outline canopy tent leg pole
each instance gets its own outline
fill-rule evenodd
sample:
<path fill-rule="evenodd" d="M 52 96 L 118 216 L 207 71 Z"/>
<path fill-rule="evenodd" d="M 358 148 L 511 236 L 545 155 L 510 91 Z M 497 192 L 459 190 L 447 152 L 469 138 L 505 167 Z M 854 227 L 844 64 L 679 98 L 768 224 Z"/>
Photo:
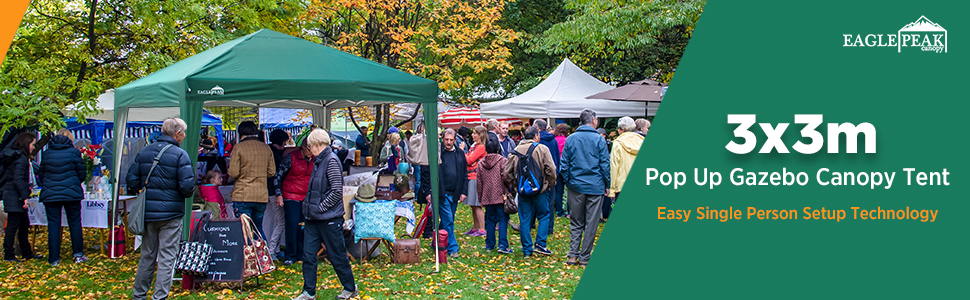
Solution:
<path fill-rule="evenodd" d="M 187 126 L 185 139 L 182 141 L 181 146 L 189 155 L 194 177 L 197 169 L 199 142 L 200 137 L 199 128 L 201 128 L 201 121 L 203 106 L 203 101 L 186 101 L 183 99 L 180 106 L 180 116 Z M 183 217 L 183 240 L 188 240 L 190 232 L 190 225 L 192 217 L 192 208 L 194 197 L 185 198 L 185 213 Z"/>
<path fill-rule="evenodd" d="M 114 149 L 113 156 L 114 164 L 111 181 L 112 185 L 112 193 L 111 228 L 113 229 L 119 222 L 117 213 L 119 196 L 120 182 L 122 177 L 120 173 L 124 147 L 126 126 L 128 115 L 128 107 L 115 108 L 114 115 Z M 115 236 L 112 232 L 109 236 L 109 245 L 114 245 L 116 240 Z M 109 251 L 109 258 L 119 258 L 112 247 Z"/>
<path fill-rule="evenodd" d="M 436 246 L 435 253 L 435 273 L 440 272 L 440 266 L 438 256 L 437 258 L 438 248 L 442 246 L 436 242 L 438 229 L 440 220 L 439 211 L 440 204 L 439 179 L 439 166 L 438 161 L 439 143 L 437 131 L 437 127 L 433 128 L 428 127 L 428 124 L 432 124 L 428 120 L 436 120 L 438 115 L 436 102 L 429 105 L 425 105 L 424 114 L 425 120 L 425 132 L 427 139 L 428 155 L 428 159 L 430 170 L 430 179 L 432 195 L 434 232 L 433 237 Z"/>

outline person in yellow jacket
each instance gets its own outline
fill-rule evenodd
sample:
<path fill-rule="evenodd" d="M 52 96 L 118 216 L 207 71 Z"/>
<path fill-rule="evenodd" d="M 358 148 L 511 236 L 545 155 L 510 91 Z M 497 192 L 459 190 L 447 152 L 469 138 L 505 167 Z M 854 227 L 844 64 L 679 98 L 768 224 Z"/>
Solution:
<path fill-rule="evenodd" d="M 613 140 L 612 151 L 610 157 L 611 183 L 608 197 L 617 197 L 621 190 L 643 141 L 644 137 L 636 132 L 636 123 L 631 117 L 623 117 L 618 122 L 618 132 L 621 134 Z"/>

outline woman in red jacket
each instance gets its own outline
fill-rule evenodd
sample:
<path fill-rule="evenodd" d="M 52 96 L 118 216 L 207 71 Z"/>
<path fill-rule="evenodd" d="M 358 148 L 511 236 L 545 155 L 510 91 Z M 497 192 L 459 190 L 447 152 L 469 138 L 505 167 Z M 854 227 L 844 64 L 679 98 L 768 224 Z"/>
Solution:
<path fill-rule="evenodd" d="M 284 265 L 291 265 L 296 262 L 303 261 L 302 254 L 304 248 L 303 244 L 304 236 L 299 224 L 304 218 L 302 210 L 302 202 L 307 194 L 309 183 L 314 167 L 314 158 L 309 148 L 309 144 L 305 136 L 298 151 L 293 151 L 284 155 L 274 179 L 276 183 L 276 205 L 282 206 L 284 210 L 284 228 L 286 244 L 285 251 Z"/>
<path fill-rule="evenodd" d="M 487 129 L 480 125 L 475 127 L 471 137 L 474 143 L 466 154 L 467 167 L 469 184 L 467 197 L 464 203 L 472 208 L 473 224 L 473 228 L 463 234 L 473 236 L 485 236 L 484 212 L 478 198 L 476 181 L 477 177 L 476 172 L 479 161 L 487 154 L 484 145 L 488 138 Z"/>

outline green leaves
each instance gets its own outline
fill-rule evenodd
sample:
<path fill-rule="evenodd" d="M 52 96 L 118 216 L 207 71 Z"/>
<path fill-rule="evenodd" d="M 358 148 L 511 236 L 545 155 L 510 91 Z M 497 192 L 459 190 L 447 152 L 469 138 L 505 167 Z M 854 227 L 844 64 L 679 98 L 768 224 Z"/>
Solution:
<path fill-rule="evenodd" d="M 89 1 L 36 0 L 31 3 L 1 68 L 0 91 L 5 91 L 1 97 L 6 107 L 17 108 L 0 111 L 0 122 L 4 131 L 9 128 L 39 125 L 39 129 L 45 132 L 55 131 L 63 126 L 62 115 L 73 115 L 81 119 L 96 112 L 96 97 L 108 89 L 118 87 L 190 56 L 227 41 L 265 27 L 292 34 L 300 33 L 298 17 L 304 6 L 300 0 L 264 0 L 252 1 L 220 0 L 180 0 L 162 1 L 134 0 L 130 1 L 110 0 Z M 74 106 L 73 111 L 61 111 L 68 106 Z"/>
<path fill-rule="evenodd" d="M 578 10 L 568 21 L 556 24 L 542 34 L 532 51 L 566 55 L 593 75 L 608 82 L 626 82 L 651 77 L 664 77 L 675 68 L 707 0 L 694 1 L 598 0 L 569 0 L 565 7 Z"/>

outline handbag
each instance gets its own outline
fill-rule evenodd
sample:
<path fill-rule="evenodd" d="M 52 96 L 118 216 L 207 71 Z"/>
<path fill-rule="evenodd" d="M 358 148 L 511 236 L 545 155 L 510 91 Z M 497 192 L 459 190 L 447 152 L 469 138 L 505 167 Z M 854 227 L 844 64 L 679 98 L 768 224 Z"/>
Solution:
<path fill-rule="evenodd" d="M 242 214 L 240 217 L 242 223 L 244 243 L 243 251 L 244 253 L 244 265 L 243 274 L 244 278 L 270 273 L 275 270 L 266 241 L 262 237 L 253 221 L 248 215 Z"/>
<path fill-rule="evenodd" d="M 393 257 L 394 263 L 399 264 L 416 264 L 420 262 L 419 256 L 420 256 L 420 239 L 397 239 L 393 247 L 394 248 Z"/>
<path fill-rule="evenodd" d="M 507 195 L 505 196 L 503 204 L 503 208 L 506 214 L 510 215 L 517 214 L 518 210 L 518 195 L 516 194 L 514 198 Z"/>
<path fill-rule="evenodd" d="M 212 259 L 213 248 L 211 244 L 206 243 L 205 233 L 204 229 L 209 221 L 209 216 L 207 215 L 199 219 L 191 236 L 191 241 L 182 241 L 178 257 L 175 266 L 175 270 L 183 274 L 203 277 L 206 276 Z"/>
<path fill-rule="evenodd" d="M 145 196 L 149 180 L 163 153 L 173 145 L 172 144 L 165 145 L 154 158 L 152 165 L 144 181 L 142 188 L 138 193 L 132 204 L 131 210 L 128 214 L 128 222 L 127 227 L 130 232 L 135 235 L 143 235 L 145 230 L 145 223 L 144 219 L 146 202 Z"/>

